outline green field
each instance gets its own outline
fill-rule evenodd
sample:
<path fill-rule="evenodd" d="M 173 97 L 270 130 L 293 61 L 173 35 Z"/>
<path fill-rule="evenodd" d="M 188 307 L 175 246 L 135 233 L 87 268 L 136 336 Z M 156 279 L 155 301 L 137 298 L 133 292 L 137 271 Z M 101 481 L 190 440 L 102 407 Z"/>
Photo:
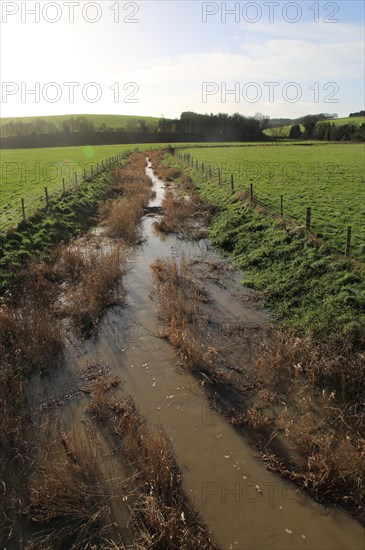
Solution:
<path fill-rule="evenodd" d="M 92 166 L 114 155 L 135 149 L 137 145 L 116 145 L 114 146 L 97 146 L 32 149 L 1 150 L 0 209 L 1 215 L 0 232 L 15 226 L 22 220 L 21 197 L 25 202 L 26 214 L 30 216 L 37 208 L 45 206 L 45 187 L 47 186 L 50 197 L 54 198 L 59 197 L 63 190 L 62 179 L 65 178 L 66 191 L 74 186 L 74 172 L 80 182 L 84 167 L 90 172 Z"/>
<path fill-rule="evenodd" d="M 365 117 L 351 117 L 332 119 L 325 121 L 335 125 L 339 126 L 347 124 L 353 124 L 360 125 L 365 122 Z M 263 131 L 268 136 L 284 137 L 288 137 L 292 125 L 286 125 L 288 126 L 283 126 L 276 128 L 269 128 Z M 304 125 L 301 124 L 300 127 L 302 132 L 304 132 Z"/>
<path fill-rule="evenodd" d="M 304 225 L 307 206 L 312 208 L 312 226 L 314 232 L 325 239 L 339 251 L 344 251 L 347 227 L 352 226 L 353 240 L 353 255 L 364 258 L 365 250 L 365 188 L 364 175 L 365 159 L 363 144 L 326 144 L 320 143 L 308 146 L 303 143 L 279 146 L 273 144 L 260 146 L 220 148 L 186 148 L 182 152 L 190 153 L 193 159 L 211 166 L 213 176 L 217 182 L 218 169 L 222 170 L 222 183 L 230 194 L 231 173 L 234 177 L 236 191 L 246 189 L 252 184 L 255 196 L 266 204 L 275 212 L 280 212 L 280 196 L 283 195 L 284 215 L 295 219 L 299 225 Z"/>
<path fill-rule="evenodd" d="M 159 118 L 146 116 L 113 115 L 106 115 L 98 114 L 94 115 L 74 114 L 68 115 L 43 116 L 35 117 L 22 117 L 0 118 L 0 129 L 2 134 L 3 126 L 12 122 L 15 124 L 18 122 L 25 124 L 32 123 L 40 119 L 44 120 L 47 122 L 54 123 L 60 131 L 62 128 L 62 123 L 72 118 L 77 118 L 79 117 L 86 118 L 96 126 L 100 126 L 104 123 L 107 127 L 116 128 L 122 128 L 126 130 L 134 126 L 138 126 L 140 121 L 142 120 L 147 123 L 150 127 L 155 128 L 158 124 Z M 5 137 L 8 134 L 4 133 Z"/>
<path fill-rule="evenodd" d="M 29 215 L 45 204 L 45 193 L 44 189 L 47 185 L 50 196 L 55 197 L 60 195 L 63 188 L 62 179 L 65 178 L 66 191 L 74 186 L 74 171 L 80 181 L 84 168 L 88 169 L 111 156 L 138 148 L 146 149 L 166 146 L 162 144 L 137 145 L 88 146 L 53 148 L 0 150 L 0 231 L 6 230 L 17 225 L 22 219 L 21 197 L 25 200 L 26 214 Z M 191 144 L 191 146 L 210 146 L 215 144 Z M 177 147 L 181 147 L 186 144 L 173 144 Z M 225 144 L 229 146 L 237 144 Z"/>

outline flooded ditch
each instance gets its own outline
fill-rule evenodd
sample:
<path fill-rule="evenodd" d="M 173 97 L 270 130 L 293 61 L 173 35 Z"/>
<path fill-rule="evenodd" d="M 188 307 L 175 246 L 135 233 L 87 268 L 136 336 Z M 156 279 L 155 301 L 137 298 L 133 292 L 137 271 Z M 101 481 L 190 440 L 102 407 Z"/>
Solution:
<path fill-rule="evenodd" d="M 182 474 L 184 491 L 204 522 L 208 525 L 218 546 L 223 549 L 251 550 L 288 549 L 336 550 L 364 548 L 364 531 L 361 525 L 345 513 L 320 505 L 291 483 L 268 471 L 248 442 L 210 406 L 203 380 L 184 370 L 174 349 L 161 335 L 153 295 L 154 289 L 151 264 L 159 258 L 185 258 L 189 269 L 204 285 L 208 298 L 202 310 L 212 319 L 207 336 L 215 346 L 226 346 L 225 357 L 230 357 L 230 362 L 249 368 L 249 341 L 240 346 L 230 342 L 227 326 L 252 329 L 270 326 L 269 313 L 259 306 L 255 294 L 240 285 L 242 274 L 230 269 L 206 240 L 191 242 L 172 234 L 159 233 L 154 226 L 165 193 L 165 183 L 156 177 L 149 162 L 145 172 L 152 179 L 155 196 L 150 201 L 142 221 L 144 241 L 129 260 L 128 270 L 123 279 L 125 303 L 107 310 L 100 324 L 97 338 L 84 341 L 69 341 L 65 353 L 65 368 L 36 379 L 30 388 L 35 412 L 46 413 L 55 425 L 62 425 L 66 430 L 78 425 L 84 430 L 82 419 L 94 374 L 101 369 L 105 375 L 119 381 L 111 392 L 122 399 L 130 395 L 149 424 L 165 433 Z M 123 479 L 125 473 L 115 457 L 118 451 L 113 440 L 99 433 L 95 452 L 110 490 Z M 124 525 L 128 515 L 124 503 L 115 505 L 115 515 Z M 217 265 L 224 273 L 215 276 Z"/>

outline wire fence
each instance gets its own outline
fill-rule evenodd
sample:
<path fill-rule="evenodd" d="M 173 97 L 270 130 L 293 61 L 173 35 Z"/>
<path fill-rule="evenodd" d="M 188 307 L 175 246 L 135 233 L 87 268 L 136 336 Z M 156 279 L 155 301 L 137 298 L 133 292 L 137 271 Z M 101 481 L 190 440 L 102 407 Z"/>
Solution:
<path fill-rule="evenodd" d="M 331 241 L 331 247 L 333 251 L 343 254 L 348 258 L 352 257 L 364 261 L 365 258 L 356 253 L 357 249 L 361 247 L 365 249 L 365 239 L 359 235 L 354 233 L 353 226 L 349 225 L 344 226 L 342 230 L 336 225 L 331 226 L 338 235 L 341 231 L 343 246 L 334 246 L 330 239 L 326 238 L 326 233 L 328 234 L 329 226 L 322 225 L 313 219 L 312 210 L 311 206 L 304 207 L 302 219 L 289 216 L 286 211 L 285 196 L 281 194 L 275 198 L 273 197 L 269 204 L 258 197 L 255 189 L 252 183 L 248 187 L 244 187 L 238 180 L 236 174 L 229 174 L 218 167 L 205 163 L 193 158 L 192 154 L 176 151 L 175 154 L 180 161 L 188 165 L 203 177 L 219 186 L 225 186 L 230 193 L 235 194 L 250 205 L 259 209 L 274 218 L 296 227 L 302 227 L 307 238 L 318 242 L 325 241 L 327 246 Z"/>
<path fill-rule="evenodd" d="M 108 171 L 112 167 L 121 162 L 125 155 L 124 153 L 120 153 L 120 154 L 109 157 L 100 162 L 78 171 L 74 170 L 72 177 L 66 182 L 65 177 L 62 177 L 61 186 L 57 191 L 53 187 L 52 194 L 49 191 L 48 185 L 44 187 L 44 206 L 47 210 L 54 201 L 65 196 L 67 194 L 78 190 L 83 185 L 90 182 L 99 175 Z M 34 213 L 34 207 L 27 209 L 26 199 L 22 197 L 20 200 L 22 219 L 25 223 L 29 217 Z"/>

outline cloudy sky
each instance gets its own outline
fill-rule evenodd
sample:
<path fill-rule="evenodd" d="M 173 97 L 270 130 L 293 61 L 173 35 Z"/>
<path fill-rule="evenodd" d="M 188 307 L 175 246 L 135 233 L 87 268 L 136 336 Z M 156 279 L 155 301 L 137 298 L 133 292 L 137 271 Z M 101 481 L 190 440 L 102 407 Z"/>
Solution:
<path fill-rule="evenodd" d="M 1 116 L 38 116 L 56 114 L 103 113 L 178 117 L 182 111 L 240 113 L 251 116 L 260 111 L 272 117 L 294 117 L 309 113 L 328 112 L 346 116 L 352 111 L 364 109 L 364 5 L 363 1 L 341 0 L 336 2 L 304 0 L 293 2 L 266 1 L 246 2 L 216 2 L 153 0 L 131 2 L 105 1 L 9 1 L 1 0 Z"/>

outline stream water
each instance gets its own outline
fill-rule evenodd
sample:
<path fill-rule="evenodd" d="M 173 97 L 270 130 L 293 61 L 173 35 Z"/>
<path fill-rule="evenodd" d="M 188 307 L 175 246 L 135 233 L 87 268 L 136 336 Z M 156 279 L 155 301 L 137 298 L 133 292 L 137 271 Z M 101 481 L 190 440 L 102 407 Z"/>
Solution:
<path fill-rule="evenodd" d="M 151 298 L 153 283 L 150 265 L 156 259 L 184 255 L 198 260 L 217 259 L 217 253 L 211 249 L 206 241 L 189 242 L 172 235 L 163 235 L 153 228 L 154 216 L 148 215 L 141 222 L 146 242 L 139 246 L 131 266 L 123 281 L 126 292 L 126 305 L 109 309 L 102 320 L 97 340 L 88 342 L 83 350 L 77 350 L 71 343 L 67 353 L 68 367 L 63 383 L 72 387 L 77 379 L 76 373 L 90 365 L 103 361 L 109 364 L 112 374 L 121 378 L 121 392 L 130 394 L 149 423 L 163 429 L 171 443 L 178 464 L 182 472 L 184 489 L 203 520 L 208 524 L 219 547 L 225 550 L 231 548 L 239 550 L 291 550 L 295 549 L 320 550 L 364 550 L 364 531 L 361 525 L 345 513 L 319 505 L 292 484 L 269 472 L 245 439 L 210 408 L 204 390 L 194 376 L 181 369 L 174 351 L 167 341 L 159 337 L 155 303 Z M 214 305 L 217 314 L 226 321 L 261 324 L 268 324 L 268 312 L 256 308 L 248 301 L 236 299 L 235 291 L 239 292 L 239 275 L 235 279 L 236 288 L 227 288 L 210 282 L 210 289 L 214 288 Z M 155 176 L 149 162 L 146 172 L 152 180 L 156 195 L 150 202 L 150 206 L 160 206 L 164 195 L 164 183 Z M 53 382 L 48 381 L 43 390 L 39 387 L 39 400 L 43 399 Z"/>

